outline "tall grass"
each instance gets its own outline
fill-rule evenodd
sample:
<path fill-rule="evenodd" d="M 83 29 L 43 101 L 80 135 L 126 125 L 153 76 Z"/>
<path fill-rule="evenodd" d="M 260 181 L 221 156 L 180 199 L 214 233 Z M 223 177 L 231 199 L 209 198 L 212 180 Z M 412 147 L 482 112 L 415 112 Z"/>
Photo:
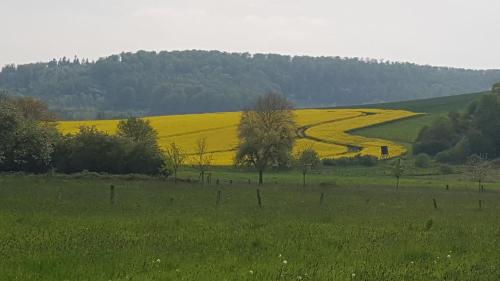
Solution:
<path fill-rule="evenodd" d="M 480 194 L 471 190 L 403 187 L 396 192 L 393 187 L 313 186 L 303 189 L 300 185 L 270 184 L 260 189 L 263 205 L 260 209 L 256 199 L 256 186 L 237 182 L 210 186 L 184 183 L 174 185 L 168 182 L 151 180 L 89 179 L 73 179 L 39 176 L 2 176 L 0 180 L 0 279 L 5 280 L 500 280 L 500 238 L 500 193 L 492 188 Z M 114 185 L 114 204 L 110 204 L 110 185 Z M 223 195 L 217 205 L 216 199 L 219 189 Z M 433 198 L 439 202 L 439 210 L 433 207 Z M 478 206 L 479 198 L 483 202 L 481 211 Z M 323 192 L 324 198 L 321 205 L 319 199 Z"/>

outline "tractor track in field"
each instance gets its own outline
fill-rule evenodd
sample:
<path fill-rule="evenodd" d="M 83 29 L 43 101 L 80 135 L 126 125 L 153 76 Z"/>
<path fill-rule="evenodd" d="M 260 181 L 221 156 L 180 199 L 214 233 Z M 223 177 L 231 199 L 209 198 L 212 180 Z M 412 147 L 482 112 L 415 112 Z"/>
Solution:
<path fill-rule="evenodd" d="M 308 135 L 307 132 L 308 129 L 321 125 L 334 123 L 347 120 L 355 119 L 361 117 L 372 115 L 376 115 L 378 113 L 366 112 L 362 112 L 362 110 L 360 115 L 341 118 L 330 120 L 323 121 L 299 127 L 297 130 L 297 134 L 299 138 L 306 139 L 322 143 L 343 146 L 348 147 L 348 151 L 339 155 L 346 154 L 353 151 L 360 152 L 364 147 L 354 144 L 350 143 L 327 140 L 320 138 Z"/>

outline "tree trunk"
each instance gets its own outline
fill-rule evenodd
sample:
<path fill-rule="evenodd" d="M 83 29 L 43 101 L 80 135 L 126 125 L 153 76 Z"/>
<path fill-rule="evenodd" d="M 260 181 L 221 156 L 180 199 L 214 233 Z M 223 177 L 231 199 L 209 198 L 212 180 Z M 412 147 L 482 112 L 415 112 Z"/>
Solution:
<path fill-rule="evenodd" d="M 261 186 L 263 185 L 263 173 L 262 169 L 260 170 L 259 171 L 259 181 L 258 185 Z"/>
<path fill-rule="evenodd" d="M 400 177 L 397 177 L 396 189 L 400 188 L 399 187 L 399 185 Z"/>
<path fill-rule="evenodd" d="M 478 192 L 479 192 L 483 191 L 481 189 L 481 180 L 479 180 L 478 183 Z"/>
<path fill-rule="evenodd" d="M 177 171 L 178 170 L 174 169 L 174 183 L 177 183 Z"/>
<path fill-rule="evenodd" d="M 205 177 L 204 176 L 205 172 L 203 171 L 201 171 L 201 181 L 203 186 L 205 182 Z"/>
<path fill-rule="evenodd" d="M 306 183 L 306 171 L 303 171 L 303 186 L 305 189 Z"/>

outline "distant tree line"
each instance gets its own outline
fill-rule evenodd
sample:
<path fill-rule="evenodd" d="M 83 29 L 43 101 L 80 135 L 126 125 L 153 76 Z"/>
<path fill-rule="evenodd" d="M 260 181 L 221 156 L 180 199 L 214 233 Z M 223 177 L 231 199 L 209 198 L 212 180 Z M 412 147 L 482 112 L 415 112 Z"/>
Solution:
<path fill-rule="evenodd" d="M 423 128 L 420 132 L 418 136 L 413 150 L 415 154 L 424 153 L 435 156 L 437 160 L 441 162 L 458 163 L 464 163 L 472 155 L 478 155 L 484 158 L 494 159 L 500 157 L 500 83 L 496 83 L 492 88 L 492 92 L 481 97 L 482 98 L 469 104 L 466 112 L 451 112 L 448 115 L 437 120 L 431 125 Z"/>
<path fill-rule="evenodd" d="M 125 117 L 131 115 L 144 115 L 239 110 L 249 106 L 260 93 L 273 91 L 281 93 L 298 107 L 309 106 L 325 106 L 358 104 L 434 97 L 486 90 L 493 82 L 500 80 L 500 70 L 480 71 L 415 65 L 410 63 L 397 63 L 355 58 L 290 56 L 267 54 L 229 53 L 214 51 L 200 51 L 150 52 L 140 51 L 136 53 L 123 53 L 93 61 L 65 58 L 44 63 L 5 66 L 0 73 L 0 89 L 8 90 L 12 95 L 33 96 L 45 101 L 63 118 L 94 118 Z"/>

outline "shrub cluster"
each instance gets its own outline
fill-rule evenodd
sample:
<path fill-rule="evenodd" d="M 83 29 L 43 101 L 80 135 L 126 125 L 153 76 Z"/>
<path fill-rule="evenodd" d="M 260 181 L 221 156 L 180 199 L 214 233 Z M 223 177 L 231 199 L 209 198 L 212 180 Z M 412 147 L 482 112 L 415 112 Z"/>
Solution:
<path fill-rule="evenodd" d="M 479 100 L 470 104 L 465 112 L 461 113 L 452 112 L 447 116 L 437 120 L 431 125 L 423 128 L 419 134 L 413 148 L 414 154 L 425 153 L 435 157 L 438 162 L 447 163 L 464 163 L 468 156 L 476 154 L 481 155 L 486 155 L 490 158 L 500 157 L 500 122 L 500 96 L 498 92 L 498 85 L 495 85 L 491 94 L 486 94 Z"/>
<path fill-rule="evenodd" d="M 431 163 L 431 159 L 430 156 L 424 153 L 421 153 L 415 157 L 415 166 L 421 168 L 427 168 L 429 167 Z"/>
<path fill-rule="evenodd" d="M 65 173 L 74 173 L 82 171 L 99 172 L 103 172 L 115 174 L 128 174 L 132 173 L 143 174 L 158 174 L 164 162 L 163 155 L 157 146 L 146 142 L 139 142 L 127 137 L 109 135 L 103 132 L 98 131 L 93 127 L 81 127 L 78 133 L 71 135 L 62 136 L 55 146 L 53 163 L 56 170 Z"/>
<path fill-rule="evenodd" d="M 140 119 L 132 118 L 119 122 L 118 133 L 115 137 L 99 131 L 93 127 L 82 127 L 76 134 L 62 135 L 57 131 L 53 122 L 49 122 L 52 116 L 45 105 L 38 101 L 27 98 L 15 98 L 0 96 L 0 171 L 17 172 L 43 173 L 53 169 L 65 173 L 75 173 L 85 171 L 102 173 L 125 174 L 133 173 L 154 175 L 162 171 L 165 163 L 164 156 L 157 143 L 156 133 L 147 121 Z"/>

